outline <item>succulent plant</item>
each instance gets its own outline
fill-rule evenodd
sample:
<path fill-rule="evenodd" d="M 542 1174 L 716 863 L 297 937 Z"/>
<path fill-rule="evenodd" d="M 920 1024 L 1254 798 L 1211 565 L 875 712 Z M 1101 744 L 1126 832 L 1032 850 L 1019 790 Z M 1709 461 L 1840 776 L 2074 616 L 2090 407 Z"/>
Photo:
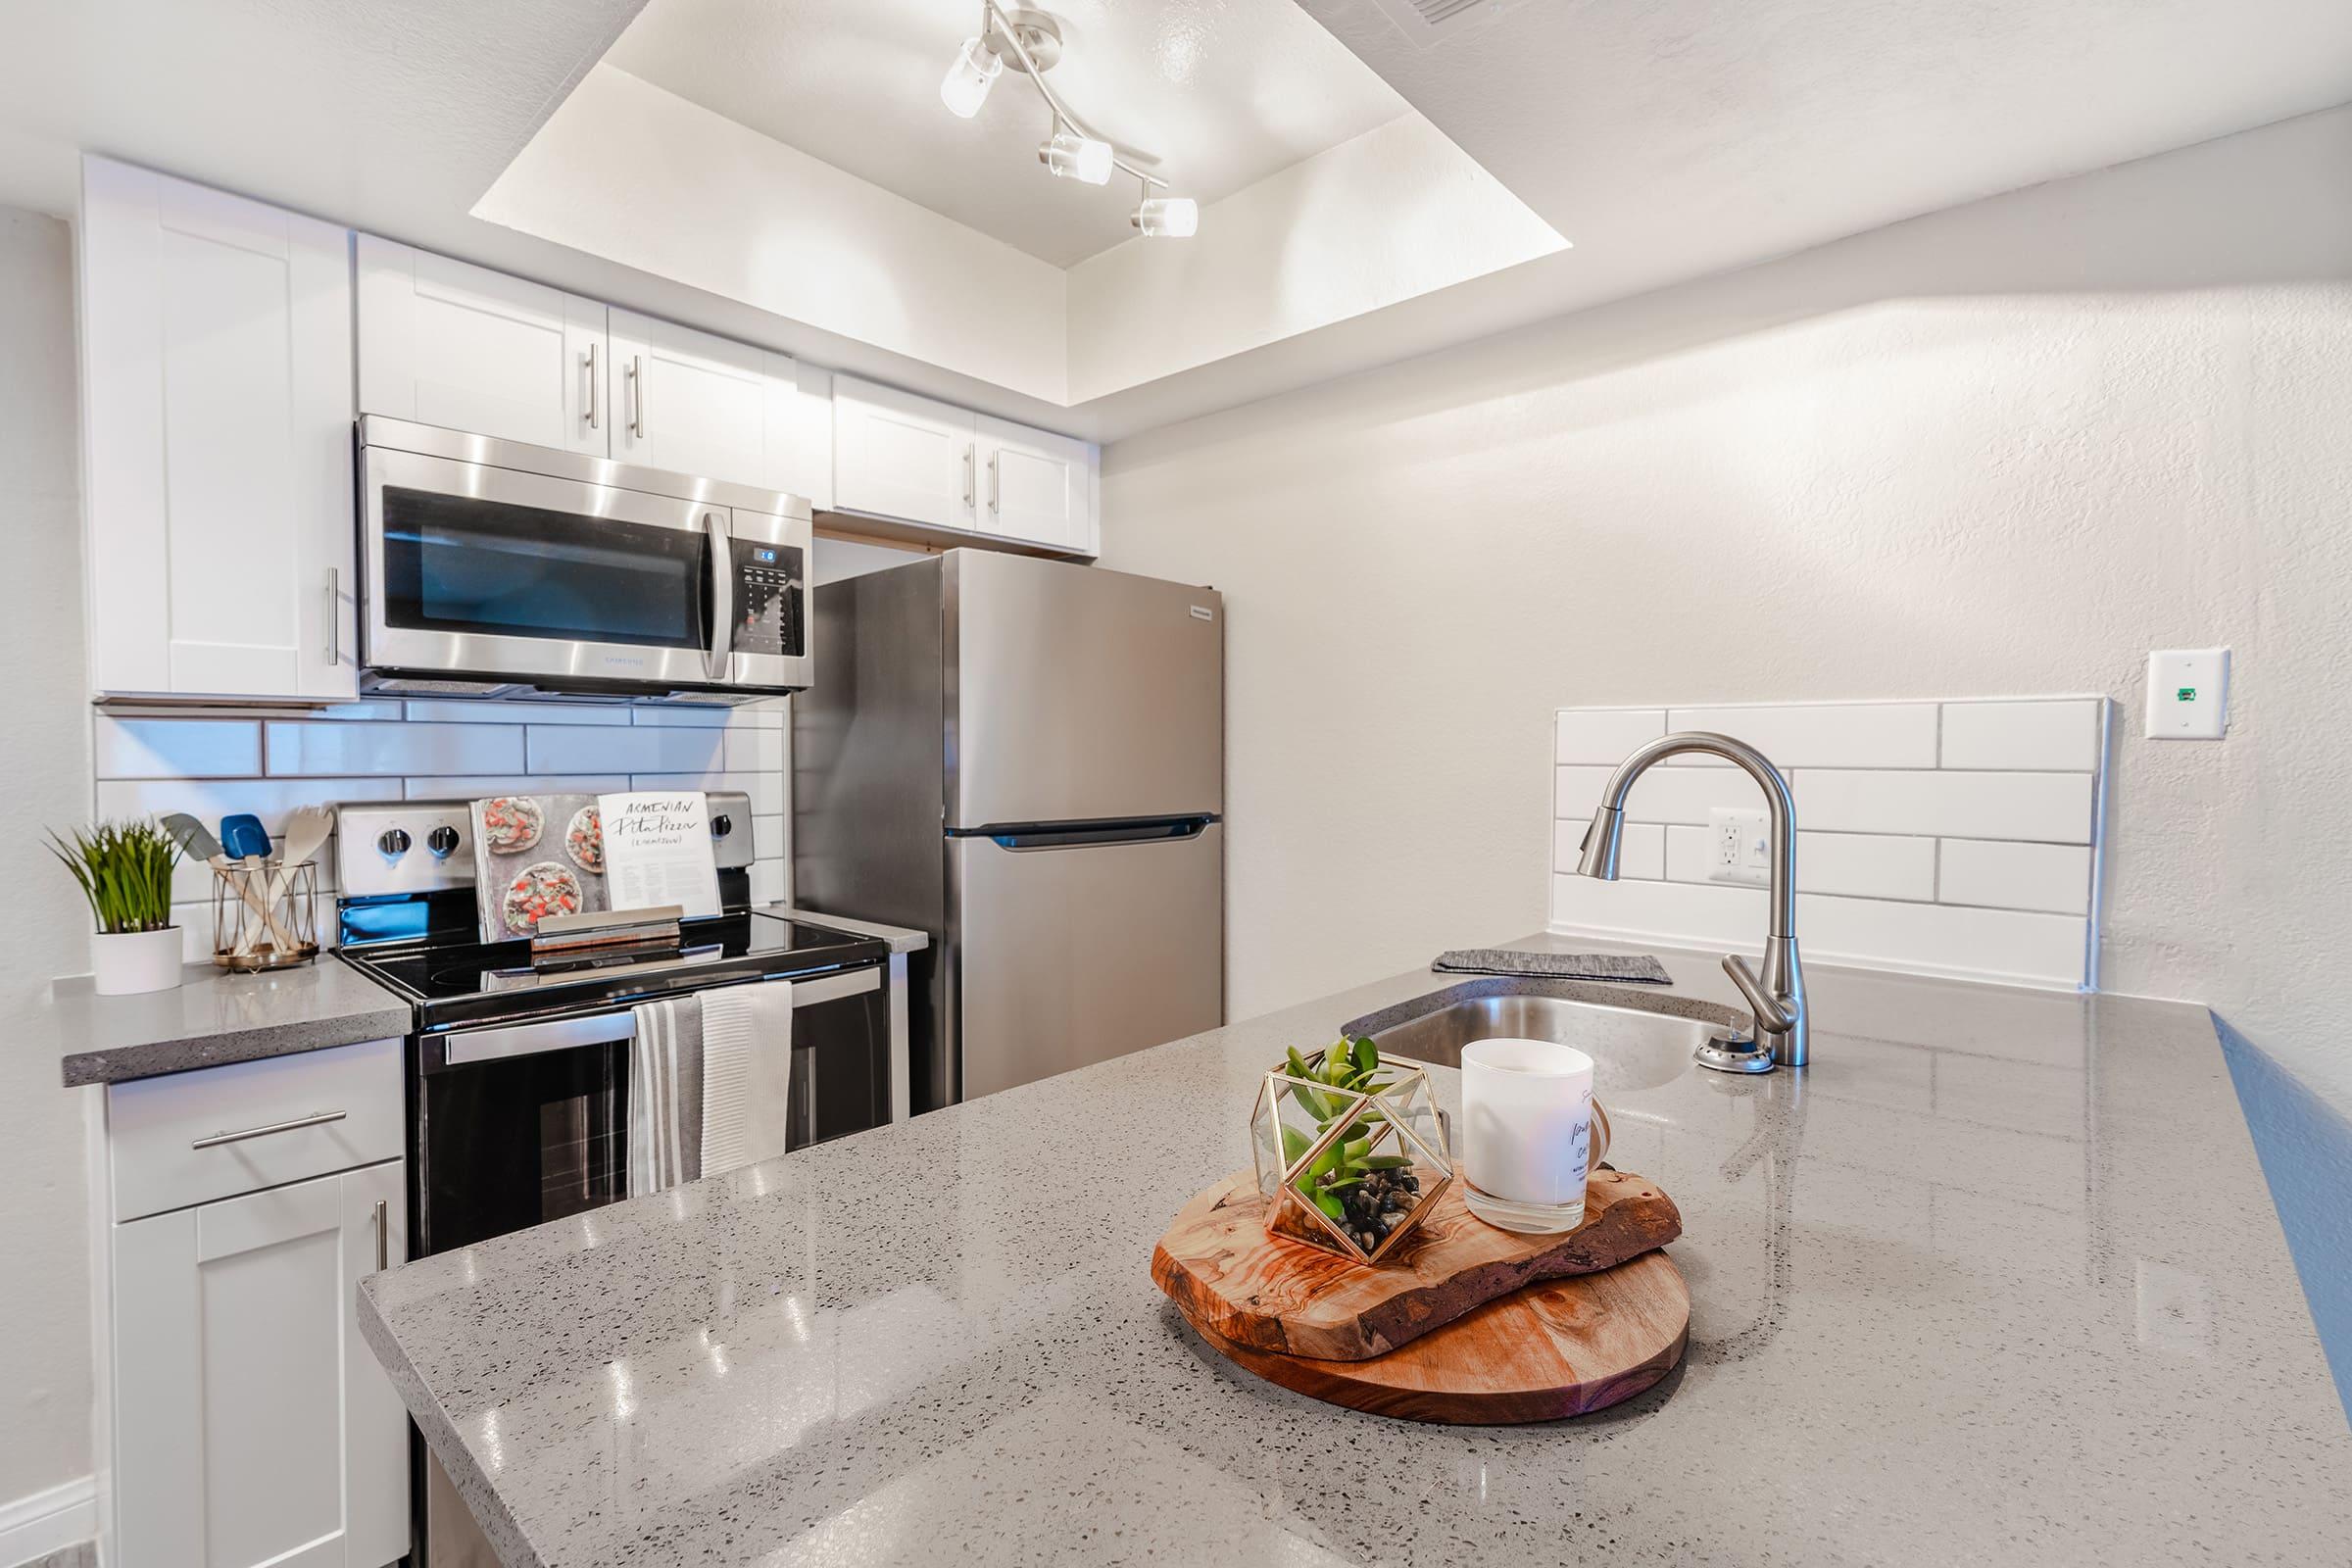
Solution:
<path fill-rule="evenodd" d="M 1294 1079 L 1328 1086 L 1329 1094 L 1295 1086 L 1292 1095 L 1317 1125 L 1314 1136 L 1287 1124 L 1282 1127 L 1286 1163 L 1296 1161 L 1329 1134 L 1335 1121 L 1348 1120 L 1348 1131 L 1329 1145 L 1306 1169 L 1312 1200 L 1333 1221 L 1351 1227 L 1348 1196 L 1373 1179 L 1376 1172 L 1405 1170 L 1412 1162 L 1403 1152 L 1372 1153 L 1370 1148 L 1385 1117 L 1378 1107 L 1357 1098 L 1384 1083 L 1376 1045 L 1367 1037 L 1341 1040 L 1324 1049 L 1311 1064 L 1294 1048 L 1288 1051 L 1286 1062 L 1275 1069 Z"/>

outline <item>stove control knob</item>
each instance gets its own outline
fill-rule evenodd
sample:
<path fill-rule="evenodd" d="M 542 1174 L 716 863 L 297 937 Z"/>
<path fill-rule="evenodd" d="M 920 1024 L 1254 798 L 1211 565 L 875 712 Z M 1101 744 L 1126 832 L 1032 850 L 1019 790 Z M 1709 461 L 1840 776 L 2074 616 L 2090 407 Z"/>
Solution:
<path fill-rule="evenodd" d="M 461 836 L 453 826 L 443 825 L 435 828 L 428 834 L 426 842 L 428 850 L 438 859 L 447 859 L 458 848 Z"/>
<path fill-rule="evenodd" d="M 376 846 L 381 854 L 390 858 L 398 858 L 411 848 L 412 840 L 408 832 L 399 828 L 389 828 L 377 837 Z"/>
<path fill-rule="evenodd" d="M 710 824 L 711 836 L 715 839 L 726 838 L 732 831 L 733 824 L 730 816 L 724 813 L 712 815 Z"/>

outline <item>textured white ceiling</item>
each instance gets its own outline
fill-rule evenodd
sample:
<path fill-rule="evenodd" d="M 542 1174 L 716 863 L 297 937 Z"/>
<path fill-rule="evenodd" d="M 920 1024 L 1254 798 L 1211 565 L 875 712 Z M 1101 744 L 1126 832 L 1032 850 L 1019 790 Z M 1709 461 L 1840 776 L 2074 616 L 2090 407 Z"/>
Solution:
<path fill-rule="evenodd" d="M 2341 103 L 2352 97 L 2352 4 L 2344 0 L 1510 0 L 1427 47 L 1407 36 L 1377 0 L 1298 0 L 1474 159 L 1579 247 L 1560 267 L 1620 292 L 1788 252 L 1981 197 L 2100 168 Z"/>
<path fill-rule="evenodd" d="M 1134 237 L 1127 219 L 1138 191 L 1123 175 L 1100 189 L 1051 177 L 1035 158 L 1050 116 L 1035 90 L 1008 69 L 974 121 L 958 121 L 939 103 L 939 81 L 961 40 L 978 30 L 978 0 L 650 0 L 606 62 L 749 127 L 1059 267 Z M 1061 21 L 1064 56 L 1046 78 L 1072 110 L 1116 143 L 1155 155 L 1178 191 L 1207 203 L 1409 112 L 1393 90 L 1290 0 L 1056 0 L 1045 7 Z"/>

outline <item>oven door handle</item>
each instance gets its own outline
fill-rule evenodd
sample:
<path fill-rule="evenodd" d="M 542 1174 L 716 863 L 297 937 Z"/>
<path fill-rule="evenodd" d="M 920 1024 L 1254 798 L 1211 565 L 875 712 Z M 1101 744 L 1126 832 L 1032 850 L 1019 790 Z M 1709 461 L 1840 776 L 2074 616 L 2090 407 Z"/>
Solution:
<path fill-rule="evenodd" d="M 710 554 L 711 627 L 710 643 L 706 651 L 706 675 L 711 682 L 724 682 L 729 678 L 735 620 L 734 591 L 735 577 L 732 547 L 724 513 L 714 510 L 706 512 L 703 519 Z"/>
<path fill-rule="evenodd" d="M 445 1064 L 455 1066 L 634 1040 L 635 1024 L 633 1011 L 618 1011 L 581 1017 L 455 1031 L 443 1036 Z M 882 966 L 868 965 L 853 970 L 794 983 L 794 1010 L 881 990 Z"/>

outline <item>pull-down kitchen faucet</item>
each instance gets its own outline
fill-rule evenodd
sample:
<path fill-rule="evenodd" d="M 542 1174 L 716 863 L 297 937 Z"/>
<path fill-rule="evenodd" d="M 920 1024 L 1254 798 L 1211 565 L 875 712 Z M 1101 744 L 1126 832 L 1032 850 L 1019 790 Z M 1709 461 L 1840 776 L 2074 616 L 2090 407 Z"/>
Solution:
<path fill-rule="evenodd" d="M 1738 954 L 1725 956 L 1722 966 L 1749 1003 L 1759 1039 L 1756 1053 L 1701 1050 L 1701 1064 L 1734 1071 L 1766 1071 L 1770 1065 L 1803 1066 L 1807 1057 L 1807 1014 L 1803 978 L 1793 927 L 1793 805 L 1786 779 L 1760 752 L 1736 738 L 1707 732 L 1670 734 L 1642 745 L 1622 762 L 1603 786 L 1599 803 L 1584 839 L 1579 873 L 1604 880 L 1616 880 L 1625 799 L 1636 780 L 1652 765 L 1675 755 L 1705 754 L 1726 760 L 1745 770 L 1765 793 L 1771 818 L 1769 929 L 1760 977 Z"/>

